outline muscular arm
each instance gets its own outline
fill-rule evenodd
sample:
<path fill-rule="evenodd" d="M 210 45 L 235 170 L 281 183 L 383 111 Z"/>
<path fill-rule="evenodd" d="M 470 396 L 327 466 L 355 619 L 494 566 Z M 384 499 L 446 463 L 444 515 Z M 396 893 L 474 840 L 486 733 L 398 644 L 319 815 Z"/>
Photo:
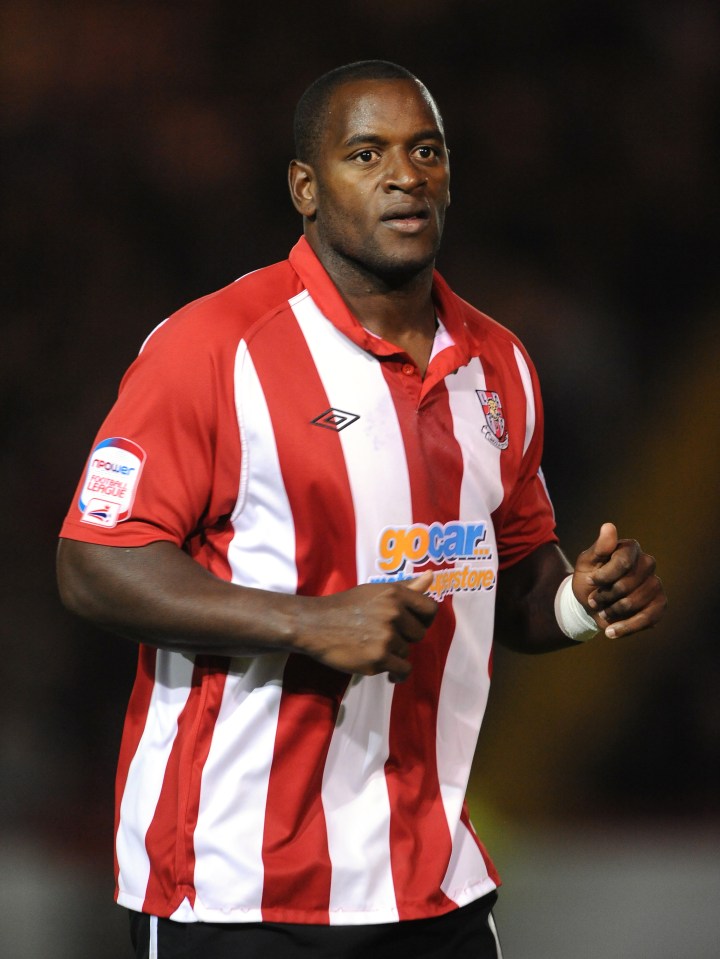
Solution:
<path fill-rule="evenodd" d="M 234 656 L 242 656 L 275 651 L 300 652 L 341 671 L 369 675 L 386 672 L 394 682 L 406 678 L 411 668 L 408 659 L 410 645 L 421 640 L 435 615 L 437 605 L 423 594 L 433 574 L 425 574 L 407 584 L 364 585 L 329 597 L 303 597 L 237 586 L 212 576 L 172 543 L 160 542 L 133 548 L 103 546 L 61 539 L 58 555 L 58 582 L 62 600 L 69 610 L 103 627 L 131 639 L 174 650 Z"/>
<path fill-rule="evenodd" d="M 655 574 L 655 559 L 643 551 L 635 540 L 619 539 L 614 524 L 604 523 L 594 544 L 579 555 L 573 568 L 557 545 L 545 544 L 515 565 L 501 572 L 498 582 L 496 637 L 500 643 L 518 651 L 536 653 L 577 645 L 560 630 L 555 616 L 554 603 L 559 584 L 571 572 L 573 595 L 609 638 L 619 638 L 654 626 L 665 612 L 667 602 L 661 581 Z"/>
<path fill-rule="evenodd" d="M 541 653 L 576 645 L 561 630 L 555 617 L 554 600 L 560 583 L 572 570 L 572 566 L 556 544 L 544 544 L 524 559 L 499 573 L 496 613 L 495 638 L 503 645 L 518 652 Z"/>

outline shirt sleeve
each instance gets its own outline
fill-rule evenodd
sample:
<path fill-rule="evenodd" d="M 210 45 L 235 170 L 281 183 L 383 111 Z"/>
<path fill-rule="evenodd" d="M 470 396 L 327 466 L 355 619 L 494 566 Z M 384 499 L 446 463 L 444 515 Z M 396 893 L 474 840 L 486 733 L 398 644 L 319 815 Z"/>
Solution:
<path fill-rule="evenodd" d="M 538 378 L 534 366 L 524 350 L 517 344 L 514 349 L 515 356 L 526 399 L 525 422 L 525 446 L 515 481 L 499 513 L 495 518 L 498 549 L 501 569 L 514 565 L 543 544 L 558 541 L 554 511 L 541 466 L 544 431 L 544 414 Z"/>
<path fill-rule="evenodd" d="M 140 546 L 163 539 L 181 546 L 203 529 L 219 523 L 232 512 L 237 495 L 240 454 L 239 430 L 234 410 L 233 373 L 236 344 L 223 345 L 201 313 L 176 314 L 155 330 L 122 380 L 117 400 L 98 433 L 61 531 L 63 537 L 112 546 Z"/>

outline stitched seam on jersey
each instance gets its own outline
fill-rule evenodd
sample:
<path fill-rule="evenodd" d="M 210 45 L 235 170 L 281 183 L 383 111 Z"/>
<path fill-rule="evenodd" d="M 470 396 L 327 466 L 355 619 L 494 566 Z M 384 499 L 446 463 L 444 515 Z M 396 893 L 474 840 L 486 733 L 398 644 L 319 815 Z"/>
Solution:
<path fill-rule="evenodd" d="M 253 337 L 280 314 L 291 309 L 291 304 L 299 298 L 311 295 L 307 289 L 303 289 L 292 297 L 283 301 L 263 314 L 249 326 L 242 336 L 242 340 L 247 346 L 249 351 L 250 344 Z"/>
<path fill-rule="evenodd" d="M 248 350 L 247 341 L 243 339 L 239 343 L 236 351 L 233 376 L 233 397 L 237 422 L 239 431 L 240 451 L 240 475 L 236 502 L 230 518 L 232 524 L 242 511 L 247 498 L 249 467 L 248 460 L 249 454 L 246 431 L 244 421 L 243 412 L 240 406 L 240 387 L 243 367 L 248 356 Z"/>
<path fill-rule="evenodd" d="M 525 394 L 526 398 L 526 424 L 523 451 L 524 457 L 530 445 L 535 430 L 536 420 L 536 413 L 534 396 L 530 372 L 526 361 L 518 347 L 513 345 L 514 356 Z"/>

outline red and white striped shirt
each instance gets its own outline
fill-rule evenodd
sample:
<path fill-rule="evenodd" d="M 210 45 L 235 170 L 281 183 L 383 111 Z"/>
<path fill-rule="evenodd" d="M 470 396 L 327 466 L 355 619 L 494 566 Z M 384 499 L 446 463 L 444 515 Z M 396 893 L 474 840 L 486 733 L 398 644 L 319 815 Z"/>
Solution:
<path fill-rule="evenodd" d="M 490 892 L 500 881 L 468 818 L 464 796 L 489 687 L 497 569 L 517 562 L 543 543 L 555 540 L 553 512 L 541 476 L 542 412 L 536 374 L 522 346 L 512 334 L 464 302 L 436 274 L 433 293 L 441 326 L 424 380 L 406 354 L 359 326 L 304 238 L 284 262 L 257 271 L 175 313 L 152 334 L 123 380 L 116 404 L 101 429 L 61 535 L 86 542 L 134 547 L 169 539 L 218 577 L 245 586 L 319 597 L 366 582 L 399 579 L 432 567 L 439 615 L 412 654 L 413 671 L 407 682 L 393 686 L 385 676 L 351 678 L 296 653 L 230 658 L 183 654 L 142 645 L 119 758 L 116 819 L 117 900 L 126 907 L 186 921 L 269 921 L 344 924 L 384 922 L 440 915 Z"/>

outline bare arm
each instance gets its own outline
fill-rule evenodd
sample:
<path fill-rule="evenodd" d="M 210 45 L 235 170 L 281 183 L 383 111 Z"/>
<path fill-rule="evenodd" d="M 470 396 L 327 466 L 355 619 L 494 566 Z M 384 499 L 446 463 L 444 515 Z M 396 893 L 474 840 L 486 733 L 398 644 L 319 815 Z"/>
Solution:
<path fill-rule="evenodd" d="M 109 547 L 62 539 L 58 552 L 58 582 L 62 600 L 69 610 L 103 627 L 137 641 L 175 650 L 234 656 L 243 656 L 275 651 L 299 652 L 344 672 L 371 675 L 387 672 L 393 681 L 401 681 L 410 674 L 409 652 L 411 644 L 421 640 L 434 617 L 437 605 L 422 592 L 428 588 L 433 574 L 425 573 L 409 583 L 363 585 L 328 597 L 303 597 L 237 586 L 211 575 L 172 543 L 158 542 L 135 548 Z"/>
<path fill-rule="evenodd" d="M 503 645 L 520 652 L 539 653 L 576 645 L 564 635 L 556 621 L 554 609 L 554 598 L 560 584 L 573 568 L 556 544 L 546 544 L 537 549 L 527 557 L 499 573 L 495 633 L 496 639 Z"/>
<path fill-rule="evenodd" d="M 554 602 L 559 585 L 568 574 L 573 573 L 572 589 L 576 598 L 609 638 L 623 637 L 654 626 L 665 612 L 667 601 L 661 581 L 655 574 L 655 560 L 634 540 L 618 538 L 614 524 L 607 523 L 602 526 L 596 542 L 580 554 L 573 568 L 555 544 L 544 544 L 523 560 L 501 573 L 498 584 L 496 635 L 499 642 L 517 651 L 535 653 L 576 645 L 561 630 L 555 617 Z"/>

